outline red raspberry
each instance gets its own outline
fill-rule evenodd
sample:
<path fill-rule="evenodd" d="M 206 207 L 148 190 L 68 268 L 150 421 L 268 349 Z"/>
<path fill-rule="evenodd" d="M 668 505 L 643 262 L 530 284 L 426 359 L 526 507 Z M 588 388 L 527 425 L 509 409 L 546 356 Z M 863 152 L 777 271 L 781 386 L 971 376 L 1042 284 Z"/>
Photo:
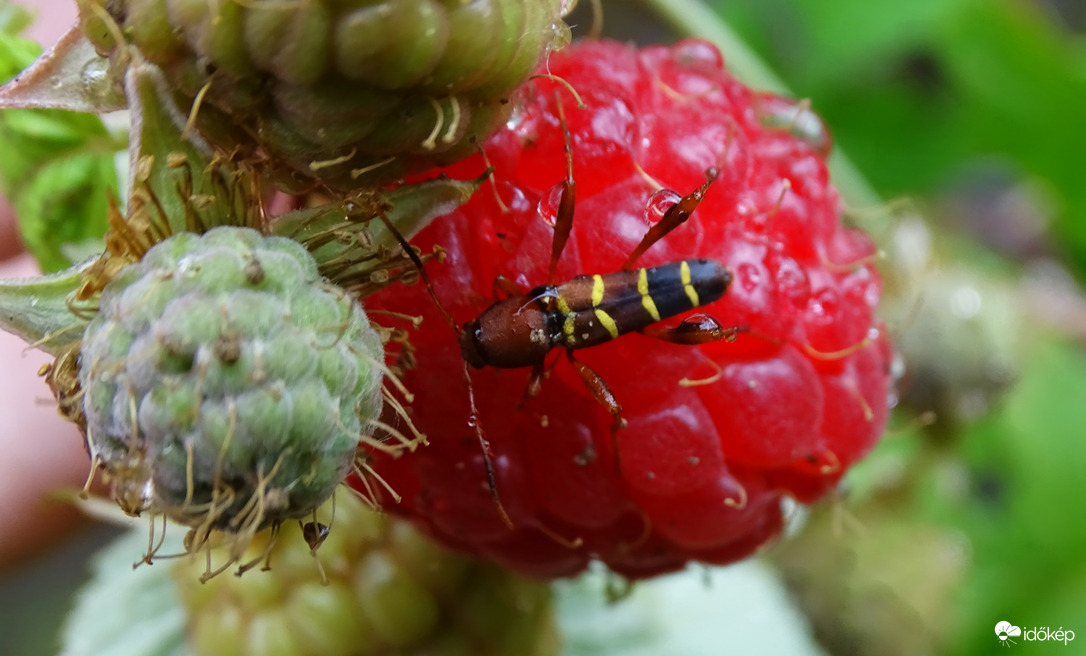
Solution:
<path fill-rule="evenodd" d="M 683 347 L 633 333 L 576 354 L 610 384 L 629 426 L 618 433 L 620 468 L 616 468 L 609 417 L 567 362 L 559 362 L 528 409 L 517 409 L 530 371 L 485 369 L 472 372 L 481 423 L 492 445 L 498 492 L 516 527 L 504 526 L 488 491 L 481 450 L 471 424 L 458 342 L 421 285 L 382 294 L 366 305 L 425 316 L 422 327 L 411 334 L 419 366 L 406 374 L 416 423 L 431 445 L 397 461 L 377 455 L 373 466 L 404 498 L 388 510 L 411 517 L 445 543 L 494 558 L 522 572 L 545 577 L 575 574 L 595 557 L 626 577 L 645 577 L 679 568 L 690 559 L 723 565 L 749 555 L 782 530 L 782 495 L 810 503 L 826 493 L 875 441 L 887 418 L 890 347 L 873 314 L 881 289 L 868 236 L 840 225 L 838 195 L 829 183 L 824 158 L 828 135 L 780 123 L 781 106 L 801 109 L 778 98 L 757 94 L 727 75 L 719 52 L 705 41 L 689 40 L 673 46 L 638 49 L 615 43 L 591 41 L 552 55 L 547 70 L 576 88 L 588 107 L 579 110 L 566 88 L 547 80 L 536 80 L 507 126 L 485 144 L 498 193 L 485 187 L 462 209 L 433 223 L 416 241 L 424 250 L 437 243 L 449 251 L 446 263 L 431 270 L 436 293 L 462 326 L 492 302 L 492 279 L 503 273 L 526 288 L 545 283 L 553 231 L 537 211 L 547 214 L 551 187 L 563 179 L 566 165 L 555 97 L 561 97 L 573 138 L 573 163 L 578 195 L 573 232 L 558 268 L 558 282 L 579 274 L 616 272 L 646 231 L 646 208 L 656 197 L 650 179 L 685 195 L 704 181 L 707 167 L 720 166 L 720 176 L 690 220 L 649 250 L 638 264 L 645 266 L 694 257 L 717 258 L 733 272 L 735 281 L 722 299 L 700 309 L 727 326 L 750 326 L 736 341 Z M 463 179 L 481 174 L 485 166 L 479 156 L 446 171 Z"/>

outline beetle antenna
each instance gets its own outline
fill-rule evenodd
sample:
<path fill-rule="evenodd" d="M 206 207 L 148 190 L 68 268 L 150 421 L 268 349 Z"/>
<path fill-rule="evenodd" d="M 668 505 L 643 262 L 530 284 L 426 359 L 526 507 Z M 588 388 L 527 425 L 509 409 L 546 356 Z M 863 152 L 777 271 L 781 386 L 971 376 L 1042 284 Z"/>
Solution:
<path fill-rule="evenodd" d="M 508 529 L 512 530 L 514 525 L 499 497 L 490 444 L 483 431 L 475 399 L 474 389 L 471 379 L 468 362 L 463 359 L 463 374 L 468 386 L 468 393 L 470 409 L 469 422 L 474 430 L 482 450 L 484 465 L 486 470 L 488 486 L 491 497 L 503 523 Z"/>
<path fill-rule="evenodd" d="M 394 237 L 407 256 L 416 268 L 425 285 L 429 295 L 453 331 L 459 336 L 460 330 L 451 314 L 438 298 L 428 274 L 425 269 L 422 261 L 414 249 L 383 211 L 377 214 L 386 227 Z"/>
<path fill-rule="evenodd" d="M 489 491 L 504 525 L 511 530 L 515 527 L 498 495 L 490 444 L 483 431 L 475 399 L 474 387 L 466 359 L 463 363 L 463 376 L 467 386 L 470 409 L 469 421 L 481 446 Z M 413 248 L 383 212 L 378 215 L 417 269 L 432 300 L 441 312 L 449 326 L 459 339 L 461 331 L 451 314 L 439 299 L 421 260 Z"/>

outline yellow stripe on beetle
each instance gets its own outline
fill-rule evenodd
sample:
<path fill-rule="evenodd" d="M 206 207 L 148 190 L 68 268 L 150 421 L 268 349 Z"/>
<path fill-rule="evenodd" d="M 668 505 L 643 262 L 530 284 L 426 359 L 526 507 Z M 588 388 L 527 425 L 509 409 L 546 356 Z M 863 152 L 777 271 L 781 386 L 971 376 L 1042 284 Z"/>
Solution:
<path fill-rule="evenodd" d="M 599 306 L 603 300 L 605 292 L 605 284 L 602 276 L 598 274 L 593 276 L 593 284 L 591 296 L 591 299 L 593 307 Z"/>
<path fill-rule="evenodd" d="M 576 314 L 572 312 L 571 308 L 566 300 L 560 294 L 556 294 L 556 304 L 559 310 L 565 317 L 563 324 L 563 331 L 570 345 L 575 342 L 575 320 Z"/>
<path fill-rule="evenodd" d="M 560 312 L 567 315 L 571 314 L 572 312 L 571 308 L 564 298 L 560 294 L 556 294 L 556 303 Z"/>
<path fill-rule="evenodd" d="M 655 303 L 649 292 L 647 276 L 647 269 L 641 268 L 638 275 L 637 289 L 641 296 L 642 303 L 645 309 L 653 319 L 655 321 L 660 321 L 661 319 Z"/>
<path fill-rule="evenodd" d="M 603 309 L 596 308 L 594 312 L 597 319 L 600 323 L 608 332 L 612 338 L 618 338 L 620 334 L 615 320 L 607 313 Z"/>
<path fill-rule="evenodd" d="M 691 273 L 687 261 L 682 261 L 680 265 L 680 271 L 681 281 L 685 292 L 691 302 L 693 308 L 700 306 L 699 297 L 691 282 Z"/>

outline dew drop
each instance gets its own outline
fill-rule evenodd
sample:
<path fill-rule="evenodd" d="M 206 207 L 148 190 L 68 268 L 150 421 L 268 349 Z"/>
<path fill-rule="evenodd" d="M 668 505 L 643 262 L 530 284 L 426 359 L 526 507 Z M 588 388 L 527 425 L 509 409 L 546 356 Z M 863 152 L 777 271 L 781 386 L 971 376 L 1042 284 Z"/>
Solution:
<path fill-rule="evenodd" d="M 649 225 L 659 222 L 669 209 L 678 203 L 682 199 L 681 195 L 674 191 L 669 189 L 660 189 L 653 193 L 648 200 L 644 212 L 644 218 Z"/>
<path fill-rule="evenodd" d="M 873 281 L 870 281 L 865 287 L 864 296 L 864 300 L 868 307 L 874 307 L 878 305 L 881 294 L 880 286 Z"/>
<path fill-rule="evenodd" d="M 559 207 L 564 187 L 562 183 L 557 183 L 548 190 L 540 199 L 537 205 L 537 211 L 539 215 L 549 226 L 554 227 L 556 224 Z"/>
<path fill-rule="evenodd" d="M 522 189 L 516 186 L 510 185 L 505 188 L 510 192 L 510 198 L 505 202 L 512 211 L 523 213 L 529 211 L 531 207 L 531 203 L 527 196 Z"/>
<path fill-rule="evenodd" d="M 186 255 L 179 259 L 176 264 L 176 272 L 181 276 L 194 276 L 199 270 L 199 265 L 192 256 Z"/>
<path fill-rule="evenodd" d="M 572 33 L 568 25 L 562 21 L 557 21 L 551 25 L 551 35 L 547 46 L 548 50 L 553 51 L 562 49 L 572 41 Z"/>
<path fill-rule="evenodd" d="M 755 291 L 762 281 L 762 274 L 759 268 L 754 264 L 747 262 L 739 265 L 736 271 L 738 280 L 743 290 L 749 293 Z"/>
<path fill-rule="evenodd" d="M 516 132 L 523 124 L 526 118 L 524 110 L 518 106 L 514 108 L 514 109 L 506 122 L 506 127 L 509 131 Z"/>
<path fill-rule="evenodd" d="M 832 317 L 837 314 L 840 302 L 837 292 L 835 290 L 826 288 L 817 292 L 812 296 L 808 305 L 808 310 L 818 317 Z"/>
<path fill-rule="evenodd" d="M 746 216 L 757 213 L 757 208 L 754 202 L 748 198 L 743 198 L 736 202 L 735 209 L 735 214 L 742 216 Z"/>
<path fill-rule="evenodd" d="M 831 134 L 819 115 L 811 109 L 809 101 L 791 99 L 767 94 L 755 98 L 754 105 L 760 122 L 765 128 L 786 130 L 799 140 L 806 143 L 816 152 L 824 158 L 828 156 L 832 150 L 833 143 Z"/>
<path fill-rule="evenodd" d="M 807 306 L 811 294 L 810 283 L 805 271 L 793 260 L 789 258 L 782 261 L 776 275 L 776 284 L 778 294 L 795 308 L 801 310 Z"/>
<path fill-rule="evenodd" d="M 95 96 L 110 86 L 109 72 L 111 60 L 103 58 L 93 58 L 85 63 L 80 72 L 79 83 L 83 88 L 82 92 L 90 96 Z M 60 88 L 65 83 L 59 78 L 53 82 L 55 88 Z"/>
<path fill-rule="evenodd" d="M 690 40 L 681 43 L 677 48 L 677 59 L 687 66 L 694 65 L 703 65 L 716 68 L 720 68 L 724 65 L 721 53 L 716 47 L 705 41 L 695 40 Z"/>

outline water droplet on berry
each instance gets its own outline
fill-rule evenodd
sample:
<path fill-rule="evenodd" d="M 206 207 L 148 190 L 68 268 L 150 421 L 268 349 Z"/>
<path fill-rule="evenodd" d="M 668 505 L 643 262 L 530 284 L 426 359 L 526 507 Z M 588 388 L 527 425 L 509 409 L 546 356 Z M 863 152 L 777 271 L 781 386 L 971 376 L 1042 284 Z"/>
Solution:
<path fill-rule="evenodd" d="M 823 158 L 828 157 L 832 149 L 833 143 L 831 134 L 819 115 L 811 109 L 809 101 L 785 98 L 769 94 L 754 97 L 753 103 L 760 122 L 765 128 L 786 130 L 799 140 L 806 143 Z"/>
<path fill-rule="evenodd" d="M 653 193 L 648 200 L 645 208 L 644 215 L 646 222 L 651 225 L 658 222 L 666 213 L 669 209 L 681 201 L 682 197 L 679 193 L 669 189 L 660 189 Z"/>
<path fill-rule="evenodd" d="M 776 276 L 776 284 L 778 295 L 799 310 L 805 309 L 811 296 L 810 282 L 806 273 L 794 259 L 784 258 L 779 264 Z"/>
<path fill-rule="evenodd" d="M 766 214 L 759 211 L 756 202 L 748 196 L 736 201 L 734 210 L 735 214 L 742 219 L 743 229 L 748 232 L 759 233 L 763 231 L 766 223 Z"/>
<path fill-rule="evenodd" d="M 681 42 L 675 46 L 675 55 L 677 59 L 687 66 L 694 65 L 699 65 L 713 67 L 718 69 L 723 67 L 723 59 L 719 50 L 711 44 L 705 41 L 691 39 Z"/>
<path fill-rule="evenodd" d="M 526 113 L 522 107 L 518 104 L 513 110 L 506 122 L 506 129 L 515 132 L 522 126 L 526 118 Z"/>
<path fill-rule="evenodd" d="M 554 227 L 557 221 L 558 212 L 564 187 L 563 183 L 557 183 L 550 188 L 540 199 L 537 205 L 537 211 L 539 215 L 549 226 Z"/>
<path fill-rule="evenodd" d="M 863 299 L 867 306 L 873 308 L 878 304 L 881 294 L 881 286 L 874 281 L 869 281 L 867 285 L 865 285 Z"/>
<path fill-rule="evenodd" d="M 756 211 L 756 206 L 752 199 L 749 196 L 745 195 L 744 196 L 734 201 L 734 212 L 740 216 L 746 216 Z"/>
<path fill-rule="evenodd" d="M 762 272 L 756 265 L 747 262 L 739 265 L 736 270 L 737 278 L 743 290 L 749 293 L 754 291 L 762 282 Z"/>
<path fill-rule="evenodd" d="M 505 189 L 509 192 L 510 196 L 508 199 L 504 199 L 509 208 L 513 211 L 520 213 L 527 212 L 531 206 L 531 202 L 527 196 L 521 188 L 513 185 L 508 185 Z"/>
<path fill-rule="evenodd" d="M 817 291 L 811 298 L 808 304 L 808 310 L 813 314 L 819 317 L 833 317 L 838 313 L 840 304 L 839 296 L 836 290 L 828 288 Z"/>

